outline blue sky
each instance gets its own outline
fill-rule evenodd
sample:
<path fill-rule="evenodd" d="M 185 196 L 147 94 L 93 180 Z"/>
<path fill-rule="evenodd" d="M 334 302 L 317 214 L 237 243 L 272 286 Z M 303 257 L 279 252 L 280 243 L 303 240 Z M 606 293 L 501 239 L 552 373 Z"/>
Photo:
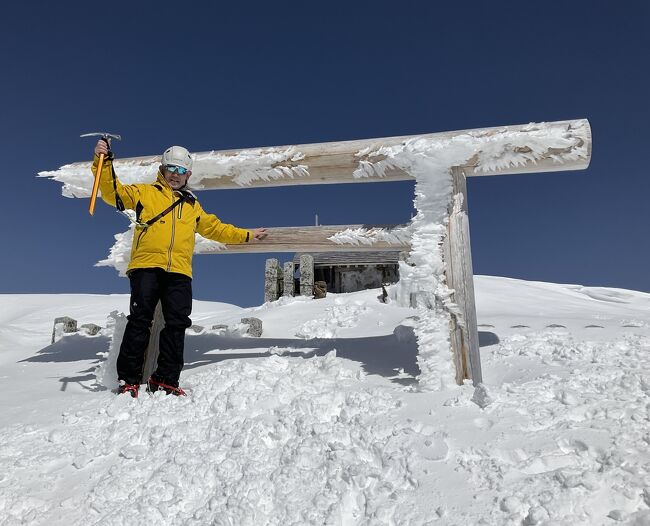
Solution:
<path fill-rule="evenodd" d="M 114 147 L 117 157 L 158 154 L 171 144 L 183 144 L 192 151 L 292 144 L 423 133 L 542 121 L 589 118 L 594 136 L 592 164 L 587 171 L 477 178 L 468 181 L 474 273 L 556 282 L 628 288 L 650 292 L 648 231 L 650 186 L 647 164 L 650 81 L 650 3 L 643 1 L 579 1 L 565 2 L 460 1 L 454 2 L 184 2 L 13 2 L 3 8 L 0 138 L 5 186 L 0 293 L 128 292 L 128 281 L 111 269 L 92 266 L 106 255 L 116 233 L 126 229 L 125 220 L 101 202 L 94 217 L 87 214 L 87 200 L 62 198 L 59 183 L 35 178 L 36 172 L 91 158 L 93 143 L 78 134 L 101 129 L 123 134 L 124 140 Z M 412 213 L 412 184 L 404 182 L 202 192 L 199 197 L 205 209 L 240 227 L 311 225 L 317 212 L 323 224 L 406 222 Z M 196 298 L 225 301 L 245 306 L 262 303 L 264 255 L 196 256 L 194 290 Z"/>

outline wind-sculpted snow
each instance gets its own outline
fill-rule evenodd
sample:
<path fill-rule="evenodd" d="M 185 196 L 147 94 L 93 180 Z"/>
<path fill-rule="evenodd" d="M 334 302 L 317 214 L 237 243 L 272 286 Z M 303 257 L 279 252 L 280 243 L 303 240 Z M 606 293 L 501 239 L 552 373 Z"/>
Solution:
<path fill-rule="evenodd" d="M 0 505 L 1 525 L 37 520 L 44 517 L 76 525 L 82 522 L 110 524 L 158 524 L 277 525 L 300 524 L 424 524 L 424 519 L 414 504 L 412 466 L 420 462 L 409 444 L 425 441 L 432 431 L 410 423 L 394 423 L 392 416 L 401 403 L 384 390 L 364 386 L 362 374 L 346 367 L 333 354 L 308 360 L 273 356 L 256 363 L 230 362 L 191 377 L 189 398 L 142 395 L 138 400 L 106 393 L 100 401 L 64 415 L 62 423 L 48 432 L 15 424 L 0 432 L 2 481 L 11 476 L 12 484 L 3 489 Z M 42 474 L 37 489 L 29 500 L 24 497 L 35 468 Z M 85 491 L 76 491 L 75 484 L 83 481 Z"/>
<path fill-rule="evenodd" d="M 294 147 L 282 148 L 247 149 L 232 155 L 214 151 L 195 154 L 192 178 L 188 186 L 195 190 L 202 190 L 206 180 L 227 177 L 240 186 L 247 186 L 257 180 L 269 180 L 300 177 L 308 174 L 307 166 L 299 163 L 305 156 Z M 57 170 L 39 172 L 39 177 L 45 177 L 63 183 L 62 195 L 66 197 L 90 197 L 94 180 L 91 171 L 91 162 L 65 165 Z M 159 157 L 151 157 L 136 159 L 116 159 L 113 164 L 121 182 L 125 184 L 148 183 L 154 182 L 160 162 Z"/>
<path fill-rule="evenodd" d="M 380 241 L 409 244 L 412 233 L 410 227 L 404 227 L 391 230 L 374 227 L 372 228 L 361 228 L 347 229 L 337 233 L 327 239 L 339 244 L 370 245 Z"/>
<path fill-rule="evenodd" d="M 228 175 L 233 177 L 233 181 L 240 186 L 247 186 L 258 179 L 266 181 L 279 179 L 300 177 L 308 174 L 308 166 L 298 163 L 306 157 L 294 147 L 286 148 L 271 148 L 244 150 L 234 155 L 228 155 L 215 151 L 203 154 L 198 154 L 194 157 L 198 168 L 192 183 L 192 188 L 199 190 L 203 188 L 203 181 Z M 201 169 L 202 165 L 209 168 L 209 172 Z"/>

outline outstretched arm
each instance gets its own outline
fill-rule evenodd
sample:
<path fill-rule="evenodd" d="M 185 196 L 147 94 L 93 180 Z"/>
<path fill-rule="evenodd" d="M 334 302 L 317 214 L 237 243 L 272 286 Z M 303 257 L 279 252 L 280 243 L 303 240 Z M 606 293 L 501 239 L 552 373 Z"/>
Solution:
<path fill-rule="evenodd" d="M 200 207 L 199 216 L 199 220 L 197 224 L 197 232 L 205 238 L 227 244 L 239 244 L 248 242 L 259 239 L 263 234 L 262 229 L 250 230 L 237 227 L 231 224 L 223 223 L 216 215 L 207 213 Z"/>

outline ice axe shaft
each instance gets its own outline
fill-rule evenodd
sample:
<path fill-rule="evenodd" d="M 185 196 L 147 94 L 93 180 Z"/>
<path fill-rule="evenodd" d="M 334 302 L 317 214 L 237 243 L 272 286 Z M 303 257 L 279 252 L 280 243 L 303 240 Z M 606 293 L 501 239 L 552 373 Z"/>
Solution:
<path fill-rule="evenodd" d="M 89 212 L 91 216 L 94 215 L 94 212 L 102 169 L 105 157 L 104 153 L 100 154 L 96 174 L 95 172 L 94 182 L 89 205 Z M 79 137 L 85 137 L 98 136 L 107 143 L 110 151 L 110 144 L 109 139 L 113 138 L 118 140 L 122 140 L 120 135 L 103 132 L 94 132 L 92 133 L 83 134 Z"/>

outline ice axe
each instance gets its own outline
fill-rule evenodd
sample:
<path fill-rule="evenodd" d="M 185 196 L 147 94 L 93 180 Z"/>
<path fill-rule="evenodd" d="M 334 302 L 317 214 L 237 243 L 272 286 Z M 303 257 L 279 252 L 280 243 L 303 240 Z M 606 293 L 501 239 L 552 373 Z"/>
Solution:
<path fill-rule="evenodd" d="M 100 153 L 96 174 L 95 175 L 93 187 L 90 200 L 89 211 L 90 215 L 94 215 L 95 206 L 101 174 L 101 171 L 103 166 L 105 155 Z M 94 132 L 80 135 L 80 137 L 87 137 L 98 136 L 107 143 L 110 152 L 110 144 L 109 140 L 111 139 L 122 140 L 120 135 L 103 132 Z"/>

